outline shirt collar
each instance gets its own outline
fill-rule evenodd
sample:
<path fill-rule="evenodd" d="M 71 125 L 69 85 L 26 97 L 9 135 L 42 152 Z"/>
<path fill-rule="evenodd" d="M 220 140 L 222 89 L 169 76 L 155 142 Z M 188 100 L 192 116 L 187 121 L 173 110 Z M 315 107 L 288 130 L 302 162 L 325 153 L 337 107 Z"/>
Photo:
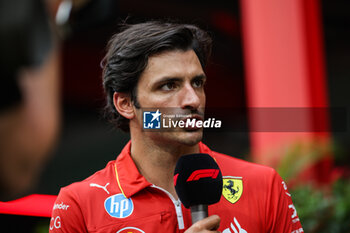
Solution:
<path fill-rule="evenodd" d="M 119 155 L 116 160 L 114 170 L 115 168 L 115 173 L 118 185 L 121 191 L 126 198 L 128 198 L 145 188 L 153 185 L 145 179 L 139 172 L 134 162 L 131 157 L 130 151 L 131 147 L 131 140 L 125 146 Z M 211 155 L 212 152 L 206 145 L 201 142 L 199 142 L 200 153 L 206 153 Z"/>

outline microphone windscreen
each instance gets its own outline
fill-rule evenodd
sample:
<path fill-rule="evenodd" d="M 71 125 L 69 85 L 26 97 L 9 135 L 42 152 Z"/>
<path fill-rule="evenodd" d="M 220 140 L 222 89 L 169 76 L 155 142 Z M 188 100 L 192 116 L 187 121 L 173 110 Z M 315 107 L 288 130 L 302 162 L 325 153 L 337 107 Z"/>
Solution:
<path fill-rule="evenodd" d="M 223 181 L 222 180 L 222 174 L 219 167 L 215 161 L 210 155 L 206 154 L 188 154 L 190 155 L 185 155 L 180 158 L 177 163 L 174 174 L 174 183 L 176 191 L 183 205 L 187 208 L 191 206 L 204 204 L 207 205 L 217 203 L 220 199 L 222 192 Z"/>

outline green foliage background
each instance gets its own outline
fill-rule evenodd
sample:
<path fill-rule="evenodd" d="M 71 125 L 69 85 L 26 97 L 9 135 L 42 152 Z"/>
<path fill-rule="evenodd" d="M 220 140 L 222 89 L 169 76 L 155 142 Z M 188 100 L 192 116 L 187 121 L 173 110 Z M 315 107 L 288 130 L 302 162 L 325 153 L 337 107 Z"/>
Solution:
<path fill-rule="evenodd" d="M 350 179 L 345 177 L 340 177 L 327 184 L 317 184 L 312 181 L 297 180 L 297 185 L 288 188 L 292 195 L 293 202 L 296 208 L 304 230 L 304 232 L 313 233 L 350 233 Z M 291 180 L 297 177 L 300 172 L 324 158 L 330 155 L 334 158 L 335 165 L 349 170 L 344 159 L 347 159 L 341 149 L 332 142 L 327 143 L 318 141 L 308 143 L 297 143 L 291 146 L 284 148 L 283 155 L 283 159 L 279 164 L 277 171 L 287 183 Z M 332 176 L 332 174 L 325 174 L 325 176 Z"/>
<path fill-rule="evenodd" d="M 296 208 L 304 230 L 305 232 L 314 233 L 350 233 L 350 180 L 340 179 L 330 186 L 331 187 L 325 188 L 317 187 L 310 184 L 302 185 L 299 186 L 290 190 Z"/>

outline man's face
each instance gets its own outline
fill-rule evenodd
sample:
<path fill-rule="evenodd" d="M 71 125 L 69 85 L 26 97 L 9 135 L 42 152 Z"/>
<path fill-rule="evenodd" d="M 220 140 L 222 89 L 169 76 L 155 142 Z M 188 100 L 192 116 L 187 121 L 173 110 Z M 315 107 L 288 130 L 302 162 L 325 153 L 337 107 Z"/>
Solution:
<path fill-rule="evenodd" d="M 177 50 L 175 51 L 167 51 L 150 57 L 148 61 L 148 65 L 142 74 L 138 82 L 137 91 L 137 98 L 140 105 L 141 109 L 135 109 L 139 130 L 154 140 L 161 142 L 174 143 L 182 145 L 192 146 L 198 143 L 202 138 L 202 129 L 190 128 L 177 128 L 166 132 L 161 130 L 159 131 L 146 132 L 142 130 L 142 108 L 169 109 L 173 113 L 185 115 L 191 113 L 193 117 L 203 118 L 203 112 L 205 105 L 205 98 L 204 85 L 206 78 L 198 57 L 193 50 L 183 51 Z"/>

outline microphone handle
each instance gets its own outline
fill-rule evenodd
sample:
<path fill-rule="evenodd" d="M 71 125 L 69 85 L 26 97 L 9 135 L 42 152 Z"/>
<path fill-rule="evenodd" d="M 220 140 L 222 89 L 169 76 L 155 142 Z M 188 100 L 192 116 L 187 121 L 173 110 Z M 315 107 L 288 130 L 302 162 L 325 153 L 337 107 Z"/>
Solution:
<path fill-rule="evenodd" d="M 199 205 L 190 206 L 192 220 L 192 224 L 207 217 L 208 217 L 208 205 L 201 204 Z"/>

